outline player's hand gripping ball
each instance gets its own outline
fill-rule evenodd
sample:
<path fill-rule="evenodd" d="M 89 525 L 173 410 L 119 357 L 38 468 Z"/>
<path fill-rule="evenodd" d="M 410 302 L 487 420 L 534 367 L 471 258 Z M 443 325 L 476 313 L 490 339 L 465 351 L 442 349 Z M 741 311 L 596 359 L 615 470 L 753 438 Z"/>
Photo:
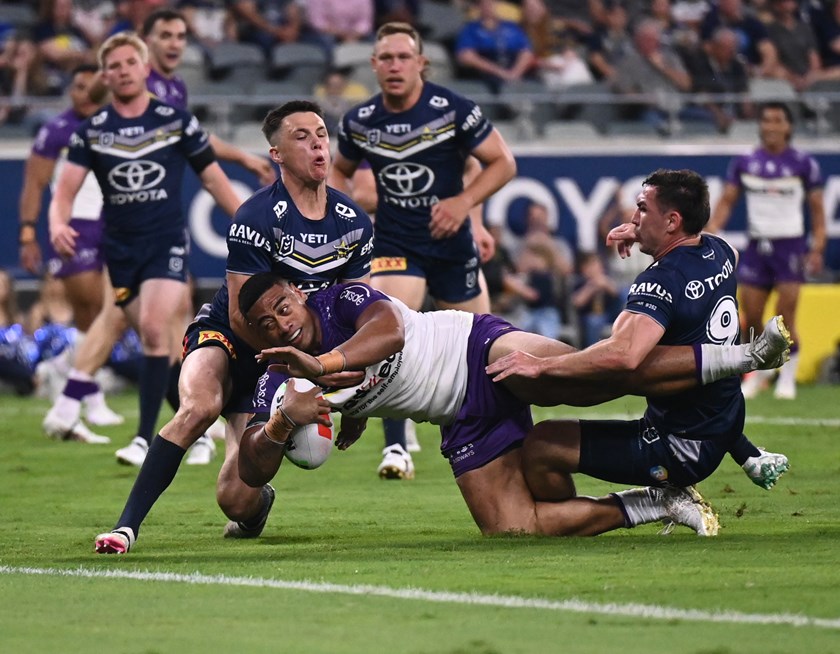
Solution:
<path fill-rule="evenodd" d="M 290 441 L 285 450 L 285 457 L 298 467 L 305 469 L 314 469 L 319 467 L 327 460 L 333 448 L 334 438 L 334 428 L 329 426 L 314 423 L 295 427 L 289 437 Z M 278 388 L 272 399 L 270 410 L 271 415 L 275 414 L 281 404 L 286 390 L 287 381 Z M 311 390 L 315 385 L 307 379 L 294 378 L 294 387 L 296 392 L 305 392 Z M 322 397 L 322 393 L 318 393 L 318 397 Z"/>

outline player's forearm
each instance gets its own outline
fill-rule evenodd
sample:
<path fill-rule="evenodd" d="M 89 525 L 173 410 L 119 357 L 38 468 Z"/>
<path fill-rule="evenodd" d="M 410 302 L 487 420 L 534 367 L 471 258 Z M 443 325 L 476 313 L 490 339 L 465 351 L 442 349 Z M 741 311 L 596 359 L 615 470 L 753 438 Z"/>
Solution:
<path fill-rule="evenodd" d="M 233 217 L 241 203 L 232 186 L 230 181 L 222 170 L 218 163 L 214 162 L 201 173 L 201 179 L 204 187 L 209 192 L 224 211 L 231 217 Z"/>
<path fill-rule="evenodd" d="M 53 197 L 50 203 L 48 211 L 48 216 L 49 228 L 51 232 L 58 228 L 68 225 L 71 219 L 72 203 L 72 198 L 66 197 L 62 192 L 58 192 Z"/>
<path fill-rule="evenodd" d="M 560 356 L 545 358 L 542 371 L 543 375 L 561 378 L 572 378 L 584 380 L 598 380 L 609 381 L 613 379 L 617 373 L 631 372 L 637 369 L 641 364 L 648 352 L 643 356 L 625 343 L 608 339 L 590 347 L 583 351 Z"/>
<path fill-rule="evenodd" d="M 507 153 L 491 161 L 462 192 L 462 196 L 468 199 L 470 208 L 482 203 L 495 193 L 513 178 L 516 173 L 516 164 L 512 155 Z"/>

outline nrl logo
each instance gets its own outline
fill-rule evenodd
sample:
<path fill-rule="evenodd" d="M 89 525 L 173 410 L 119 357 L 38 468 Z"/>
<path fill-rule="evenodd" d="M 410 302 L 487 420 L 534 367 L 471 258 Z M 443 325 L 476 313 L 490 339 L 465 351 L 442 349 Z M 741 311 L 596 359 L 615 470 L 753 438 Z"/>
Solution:
<path fill-rule="evenodd" d="M 280 256 L 285 257 L 290 255 L 294 252 L 294 248 L 295 242 L 294 237 L 290 235 L 283 235 L 278 244 L 278 252 Z"/>

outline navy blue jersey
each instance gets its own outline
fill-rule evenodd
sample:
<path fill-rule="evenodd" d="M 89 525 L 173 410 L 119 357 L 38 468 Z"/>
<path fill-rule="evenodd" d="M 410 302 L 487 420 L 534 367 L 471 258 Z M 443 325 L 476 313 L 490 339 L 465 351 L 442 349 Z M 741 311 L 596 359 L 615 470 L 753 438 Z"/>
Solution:
<path fill-rule="evenodd" d="M 124 118 L 108 105 L 81 124 L 70 139 L 68 160 L 92 170 L 103 192 L 106 235 L 113 237 L 146 237 L 183 232 L 186 226 L 181 199 L 182 182 L 185 165 L 188 161 L 199 173 L 212 159 L 208 138 L 195 117 L 188 112 L 169 106 L 151 97 L 149 108 L 138 118 Z"/>
<path fill-rule="evenodd" d="M 735 253 L 726 242 L 715 236 L 703 235 L 699 245 L 676 247 L 638 276 L 630 289 L 625 310 L 650 316 L 665 329 L 660 345 L 719 344 L 735 344 L 739 342 L 739 322 L 735 273 Z M 728 432 L 741 414 L 744 400 L 740 390 L 740 380 L 735 376 L 679 394 L 648 399 L 647 417 L 662 434 L 670 433 L 687 438 L 703 438 Z"/>
<path fill-rule="evenodd" d="M 380 94 L 348 111 L 342 119 L 338 135 L 338 147 L 341 154 L 351 161 L 368 160 L 375 175 L 378 198 L 376 221 L 377 240 L 388 240 L 407 245 L 416 252 L 443 259 L 460 260 L 464 242 L 472 243 L 469 220 L 465 221 L 457 235 L 450 239 L 432 241 L 429 230 L 431 206 L 440 200 L 455 196 L 463 190 L 462 178 L 466 157 L 492 132 L 492 126 L 475 103 L 439 85 L 425 82 L 420 99 L 407 111 L 395 113 L 386 110 Z"/>
<path fill-rule="evenodd" d="M 328 287 L 340 280 L 351 280 L 363 278 L 369 274 L 373 241 L 373 227 L 369 216 L 347 196 L 331 188 L 327 188 L 327 212 L 322 220 L 311 220 L 300 214 L 281 179 L 272 184 L 259 190 L 240 206 L 229 229 L 227 238 L 228 252 L 226 270 L 231 273 L 249 275 L 270 271 L 275 272 L 292 281 L 307 294 L 315 290 Z M 214 310 L 227 317 L 228 290 L 224 285 L 214 299 Z"/>

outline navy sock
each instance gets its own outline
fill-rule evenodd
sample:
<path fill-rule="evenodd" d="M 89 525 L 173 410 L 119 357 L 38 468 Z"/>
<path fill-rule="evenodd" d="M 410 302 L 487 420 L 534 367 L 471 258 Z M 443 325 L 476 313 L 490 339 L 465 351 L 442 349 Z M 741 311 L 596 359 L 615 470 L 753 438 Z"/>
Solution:
<path fill-rule="evenodd" d="M 181 362 L 177 362 L 171 366 L 169 372 L 169 381 L 166 393 L 166 400 L 174 412 L 177 412 L 180 406 L 178 383 L 181 369 Z"/>
<path fill-rule="evenodd" d="M 385 437 L 385 446 L 388 447 L 392 445 L 398 444 L 406 450 L 405 419 L 399 419 L 383 418 L 382 420 Z"/>
<path fill-rule="evenodd" d="M 157 421 L 167 386 L 169 372 L 169 358 L 165 356 L 144 356 L 141 371 L 139 387 L 139 403 L 140 415 L 137 435 L 150 443 L 154 434 Z"/>
<path fill-rule="evenodd" d="M 743 465 L 749 457 L 756 457 L 760 455 L 760 452 L 756 446 L 742 433 L 730 446 L 728 452 L 739 465 Z"/>
<path fill-rule="evenodd" d="M 139 533 L 140 525 L 156 501 L 171 483 L 185 454 L 185 450 L 179 446 L 159 436 L 153 440 L 143 464 L 140 469 L 121 515 L 115 527 L 131 527 L 136 537 Z"/>

